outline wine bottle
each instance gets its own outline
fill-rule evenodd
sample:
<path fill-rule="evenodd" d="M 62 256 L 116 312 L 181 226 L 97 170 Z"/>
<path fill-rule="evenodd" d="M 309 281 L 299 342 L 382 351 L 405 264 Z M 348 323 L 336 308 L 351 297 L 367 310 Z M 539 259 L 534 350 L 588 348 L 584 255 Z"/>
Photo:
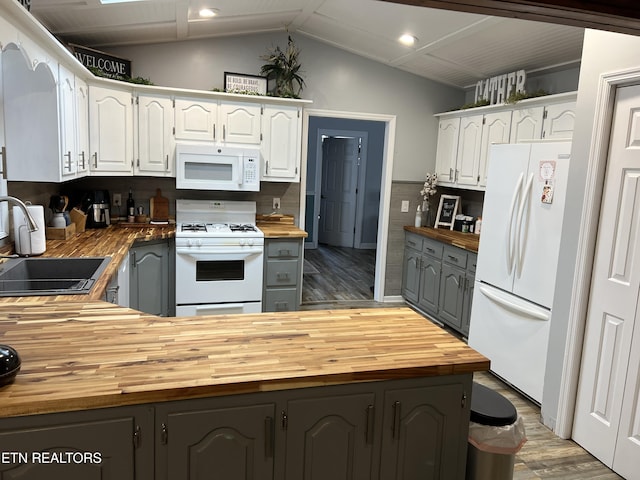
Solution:
<path fill-rule="evenodd" d="M 130 222 L 134 222 L 135 218 L 135 202 L 132 195 L 132 191 L 130 187 L 129 194 L 127 201 L 127 221 Z"/>

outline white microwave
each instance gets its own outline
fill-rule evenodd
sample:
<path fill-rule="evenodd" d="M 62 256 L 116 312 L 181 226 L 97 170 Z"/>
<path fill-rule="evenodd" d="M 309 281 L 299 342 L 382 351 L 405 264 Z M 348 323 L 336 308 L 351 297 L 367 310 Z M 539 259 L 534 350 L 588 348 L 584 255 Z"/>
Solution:
<path fill-rule="evenodd" d="M 211 145 L 179 143 L 176 147 L 176 188 L 181 189 L 215 190 L 226 191 L 259 191 L 260 183 L 259 179 L 260 171 L 260 154 L 258 149 L 227 147 L 220 147 Z"/>

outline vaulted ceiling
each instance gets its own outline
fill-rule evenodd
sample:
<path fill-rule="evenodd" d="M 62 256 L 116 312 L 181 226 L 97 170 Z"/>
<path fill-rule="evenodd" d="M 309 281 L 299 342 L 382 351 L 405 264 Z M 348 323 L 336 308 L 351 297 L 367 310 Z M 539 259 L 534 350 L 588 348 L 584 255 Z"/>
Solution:
<path fill-rule="evenodd" d="M 99 0 L 31 0 L 31 12 L 60 40 L 106 51 L 112 46 L 168 42 L 265 32 L 285 31 L 306 36 L 376 61 L 446 84 L 463 88 L 473 85 L 480 79 L 522 68 L 530 73 L 561 66 L 577 65 L 581 56 L 583 29 L 579 27 L 435 9 L 374 0 L 142 0 L 123 3 L 104 4 Z M 198 11 L 204 7 L 216 8 L 217 16 L 207 19 L 198 18 Z M 417 42 L 412 46 L 405 46 L 397 41 L 404 32 L 414 36 Z"/>

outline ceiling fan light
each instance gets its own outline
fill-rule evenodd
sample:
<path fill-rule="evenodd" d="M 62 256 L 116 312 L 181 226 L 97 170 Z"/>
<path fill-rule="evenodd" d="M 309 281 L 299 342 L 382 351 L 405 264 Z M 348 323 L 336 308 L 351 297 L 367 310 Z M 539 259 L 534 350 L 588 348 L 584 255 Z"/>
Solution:
<path fill-rule="evenodd" d="M 414 36 L 410 34 L 404 34 L 399 37 L 398 41 L 404 45 L 408 46 L 412 46 L 416 43 L 418 39 Z"/>

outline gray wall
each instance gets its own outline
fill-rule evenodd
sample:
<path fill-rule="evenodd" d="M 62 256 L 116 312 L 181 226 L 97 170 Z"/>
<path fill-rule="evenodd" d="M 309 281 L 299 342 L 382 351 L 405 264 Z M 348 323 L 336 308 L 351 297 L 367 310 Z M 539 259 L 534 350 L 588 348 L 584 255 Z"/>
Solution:
<path fill-rule="evenodd" d="M 432 115 L 462 105 L 465 92 L 378 63 L 300 35 L 293 36 L 301 51 L 300 60 L 306 85 L 301 97 L 314 101 L 310 108 L 352 112 L 397 115 L 396 141 L 393 180 L 413 180 L 424 177 L 426 172 L 434 170 L 437 128 L 437 119 Z M 274 46 L 286 46 L 287 33 L 276 33 L 180 42 L 143 46 L 112 48 L 109 52 L 132 60 L 133 74 L 149 78 L 157 85 L 185 88 L 207 89 L 222 88 L 224 71 L 258 74 L 264 61 L 258 58 Z"/>
<path fill-rule="evenodd" d="M 571 310 L 572 299 L 575 294 L 576 279 L 577 246 L 583 234 L 581 218 L 585 195 L 595 195 L 596 201 L 600 202 L 600 192 L 587 192 L 587 170 L 595 116 L 598 87 L 600 75 L 606 72 L 614 72 L 640 66 L 640 37 L 601 31 L 587 30 L 585 36 L 576 109 L 576 121 L 573 138 L 572 157 L 569 175 L 571 179 L 567 190 L 565 219 L 563 225 L 555 293 L 546 373 L 542 412 L 544 423 L 552 427 L 556 424 L 560 390 L 562 386 L 563 363 L 566 352 L 565 345 L 568 334 L 568 320 Z"/>

